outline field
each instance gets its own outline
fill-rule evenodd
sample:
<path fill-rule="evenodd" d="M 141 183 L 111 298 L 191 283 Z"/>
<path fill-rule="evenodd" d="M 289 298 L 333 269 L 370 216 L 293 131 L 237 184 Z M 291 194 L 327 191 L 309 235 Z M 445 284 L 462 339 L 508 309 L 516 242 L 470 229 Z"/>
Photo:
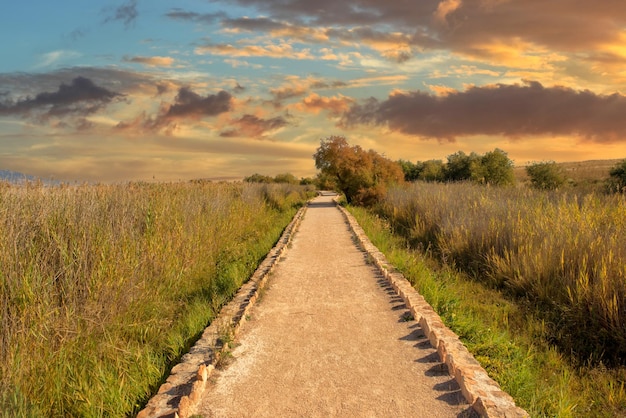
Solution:
<path fill-rule="evenodd" d="M 0 187 L 0 416 L 123 416 L 136 413 L 168 374 L 169 369 L 186 351 L 222 306 L 249 276 L 276 241 L 296 210 L 310 194 L 300 186 L 279 185 L 217 184 L 195 182 L 191 183 L 62 186 L 49 187 L 39 184 Z"/>
<path fill-rule="evenodd" d="M 576 188 L 589 191 L 591 190 L 602 191 L 604 183 L 609 177 L 609 170 L 623 160 L 617 159 L 612 160 L 594 160 L 578 162 L 557 163 L 564 171 L 568 180 L 568 185 Z M 515 177 L 518 183 L 525 184 L 530 181 L 524 166 L 520 166 L 514 168 Z"/>
<path fill-rule="evenodd" d="M 496 188 L 466 183 L 456 184 L 431 184 L 420 182 L 390 190 L 386 199 L 367 215 L 362 213 L 359 222 L 374 224 L 373 229 L 384 235 L 386 228 L 401 240 L 390 251 L 395 264 L 408 275 L 453 330 L 459 334 L 483 364 L 517 400 L 535 416 L 612 416 L 626 413 L 626 240 L 626 201 L 624 196 L 586 193 L 577 189 L 560 192 L 541 192 L 522 187 Z M 431 273 L 424 258 L 437 261 L 439 273 Z M 394 259 L 393 254 L 404 249 L 409 252 Z M 387 236 L 378 245 L 385 246 L 385 240 L 395 240 Z"/>
<path fill-rule="evenodd" d="M 432 185 L 415 184 L 406 189 L 391 191 L 381 210 L 396 229 L 406 236 L 413 245 L 429 246 L 443 258 L 483 281 L 510 294 L 525 299 L 538 308 L 553 329 L 555 340 L 566 351 L 570 351 L 582 360 L 592 359 L 617 364 L 626 358 L 626 242 L 623 238 L 626 233 L 626 202 L 622 195 L 584 195 L 560 193 L 543 193 L 512 188 L 488 188 L 467 184 Z"/>

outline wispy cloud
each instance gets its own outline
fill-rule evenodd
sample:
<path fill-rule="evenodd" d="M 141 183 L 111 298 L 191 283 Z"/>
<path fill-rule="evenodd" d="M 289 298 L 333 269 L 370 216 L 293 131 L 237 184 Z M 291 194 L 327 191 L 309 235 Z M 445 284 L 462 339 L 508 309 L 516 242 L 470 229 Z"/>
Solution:
<path fill-rule="evenodd" d="M 145 65 L 151 67 L 169 67 L 173 65 L 174 59 L 170 57 L 160 56 L 153 56 L 149 57 L 141 56 L 124 56 L 123 60 L 124 62 L 137 63 Z"/>
<path fill-rule="evenodd" d="M 113 9 L 109 8 L 103 10 L 103 12 L 106 16 L 104 20 L 104 23 L 119 21 L 123 22 L 126 29 L 128 29 L 134 25 L 137 18 L 138 18 L 139 14 L 137 7 L 138 0 L 128 0 L 127 2 Z"/>
<path fill-rule="evenodd" d="M 267 43 L 264 45 L 243 45 L 221 44 L 207 44 L 197 47 L 195 52 L 200 55 L 204 54 L 223 55 L 231 57 L 259 57 L 282 58 L 301 60 L 311 60 L 316 58 L 308 48 L 298 50 L 288 43 L 283 42 L 281 43 Z"/>
<path fill-rule="evenodd" d="M 81 56 L 79 52 L 68 50 L 56 50 L 41 55 L 39 63 L 34 68 L 41 69 L 51 67 L 56 64 L 62 63 L 65 59 L 66 60 L 74 58 Z"/>

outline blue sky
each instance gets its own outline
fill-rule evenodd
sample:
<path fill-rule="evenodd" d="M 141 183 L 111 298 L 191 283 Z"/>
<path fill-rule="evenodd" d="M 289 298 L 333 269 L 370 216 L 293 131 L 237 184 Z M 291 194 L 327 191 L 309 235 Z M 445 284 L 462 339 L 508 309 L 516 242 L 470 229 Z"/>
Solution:
<path fill-rule="evenodd" d="M 189 1 L 148 0 L 32 2 L 3 4 L 0 26 L 0 168 L 69 181 L 184 180 L 194 178 L 238 178 L 256 172 L 272 175 L 288 171 L 300 176 L 315 175 L 312 156 L 321 138 L 343 134 L 351 143 L 374 149 L 394 159 L 421 160 L 442 159 L 458 150 L 483 153 L 498 147 L 508 152 L 517 165 L 544 160 L 569 161 L 626 157 L 626 3 L 614 0 L 599 5 L 577 0 L 424 0 L 416 3 L 399 0 L 279 0 Z"/>

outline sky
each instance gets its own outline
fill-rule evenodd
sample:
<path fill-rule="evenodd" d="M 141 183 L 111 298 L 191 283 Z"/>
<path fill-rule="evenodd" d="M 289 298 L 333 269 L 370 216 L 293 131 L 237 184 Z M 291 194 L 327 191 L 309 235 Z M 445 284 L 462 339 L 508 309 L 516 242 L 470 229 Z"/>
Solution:
<path fill-rule="evenodd" d="M 290 172 L 301 178 L 316 175 L 312 156 L 322 139 L 335 135 L 345 136 L 350 144 L 372 149 L 394 160 L 420 161 L 442 159 L 458 151 L 484 153 L 499 147 L 519 166 L 538 161 L 573 161 L 626 158 L 626 2 L 622 0 L 346 0 L 99 0 L 21 1 L 3 0 L 0 28 L 0 169 L 63 181 L 123 182 L 133 180 L 176 181 L 203 178 L 238 178 L 255 173 L 269 175 Z"/>

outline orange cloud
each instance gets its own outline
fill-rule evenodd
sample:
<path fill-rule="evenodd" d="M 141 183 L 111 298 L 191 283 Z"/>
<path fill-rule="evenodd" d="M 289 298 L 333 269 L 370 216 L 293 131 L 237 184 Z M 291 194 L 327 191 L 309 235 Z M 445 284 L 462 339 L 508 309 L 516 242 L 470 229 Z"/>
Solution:
<path fill-rule="evenodd" d="M 239 118 L 231 120 L 230 125 L 235 127 L 222 132 L 219 136 L 226 137 L 246 137 L 260 139 L 265 138 L 268 133 L 279 129 L 288 125 L 289 123 L 284 117 L 280 116 L 268 119 L 264 119 L 254 115 L 246 114 Z"/>
<path fill-rule="evenodd" d="M 152 67 L 169 67 L 173 65 L 174 59 L 170 57 L 156 56 L 149 57 L 139 56 L 125 56 L 123 59 L 124 62 L 138 63 Z"/>
<path fill-rule="evenodd" d="M 306 112 L 317 114 L 322 111 L 327 111 L 334 116 L 338 116 L 347 111 L 355 101 L 354 99 L 341 95 L 329 97 L 323 97 L 313 93 L 296 105 L 296 109 Z"/>
<path fill-rule="evenodd" d="M 279 44 L 267 44 L 263 46 L 255 45 L 246 45 L 236 46 L 229 44 L 210 44 L 201 46 L 195 49 L 197 54 L 206 54 L 223 55 L 233 57 L 259 57 L 286 58 L 302 60 L 310 60 L 316 58 L 311 54 L 310 49 L 296 50 L 289 44 L 283 42 Z"/>

